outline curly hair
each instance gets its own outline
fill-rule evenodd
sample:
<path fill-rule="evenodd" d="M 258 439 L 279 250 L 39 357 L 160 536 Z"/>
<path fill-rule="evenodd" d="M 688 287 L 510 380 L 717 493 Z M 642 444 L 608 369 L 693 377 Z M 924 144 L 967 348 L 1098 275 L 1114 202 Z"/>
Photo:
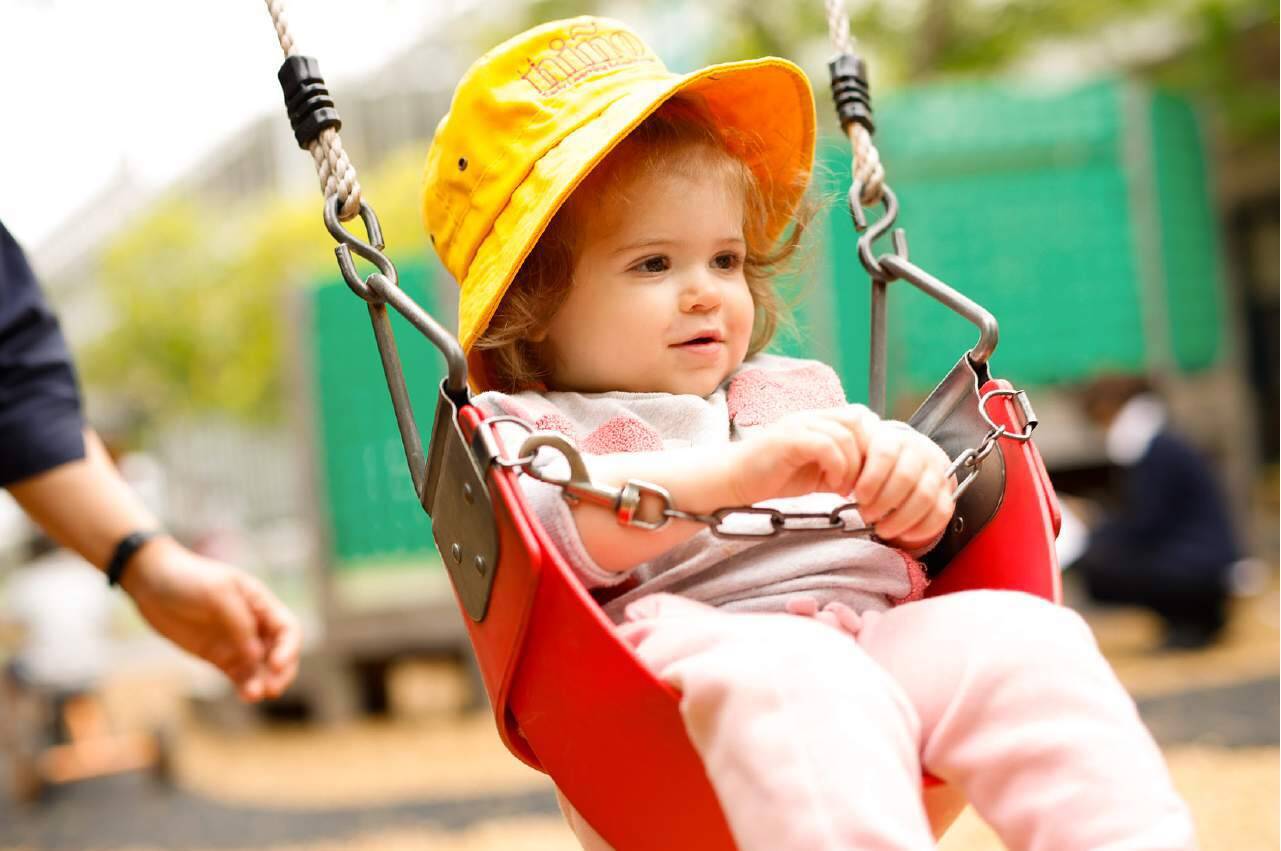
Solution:
<path fill-rule="evenodd" d="M 765 186 L 744 160 L 760 141 L 720 129 L 699 97 L 681 93 L 666 102 L 636 127 L 596 166 L 561 207 L 518 270 L 501 303 L 475 347 L 482 354 L 491 387 L 507 393 L 540 387 L 550 373 L 535 339 L 564 303 L 572 282 L 588 200 L 619 193 L 638 178 L 661 172 L 686 176 L 716 174 L 741 193 L 744 203 L 744 275 L 756 309 L 748 357 L 764 350 L 779 327 L 783 305 L 772 281 L 794 254 L 813 212 L 805 202 L 792 216 L 793 226 L 782 240 L 771 240 L 767 224 L 776 217 L 772 204 L 777 195 Z M 803 184 L 809 176 L 801 173 L 793 178 Z"/>

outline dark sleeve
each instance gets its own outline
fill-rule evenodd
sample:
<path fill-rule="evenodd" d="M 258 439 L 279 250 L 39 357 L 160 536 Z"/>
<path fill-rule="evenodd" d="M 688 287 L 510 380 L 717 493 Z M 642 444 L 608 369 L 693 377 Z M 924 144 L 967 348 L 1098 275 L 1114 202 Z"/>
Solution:
<path fill-rule="evenodd" d="M 0 222 L 0 487 L 84 457 L 83 427 L 76 373 L 56 318 L 43 299 L 33 273 L 16 242 Z"/>
<path fill-rule="evenodd" d="M 1120 509 L 1091 535 L 1091 549 L 1099 553 L 1141 553 L 1164 564 L 1168 572 L 1177 572 L 1181 565 L 1191 570 L 1204 565 L 1219 566 L 1233 562 L 1240 555 L 1229 510 L 1207 463 L 1197 450 L 1172 432 L 1162 431 L 1153 440 L 1146 455 L 1130 470 Z"/>
<path fill-rule="evenodd" d="M 1175 491 L 1170 469 L 1164 456 L 1155 450 L 1155 443 L 1140 461 L 1124 471 L 1125 480 L 1121 492 L 1121 502 L 1091 534 L 1091 544 L 1109 552 L 1129 553 L 1154 548 L 1169 532 L 1169 525 L 1178 522 L 1178 518 L 1170 509 L 1170 500 L 1180 498 Z"/>

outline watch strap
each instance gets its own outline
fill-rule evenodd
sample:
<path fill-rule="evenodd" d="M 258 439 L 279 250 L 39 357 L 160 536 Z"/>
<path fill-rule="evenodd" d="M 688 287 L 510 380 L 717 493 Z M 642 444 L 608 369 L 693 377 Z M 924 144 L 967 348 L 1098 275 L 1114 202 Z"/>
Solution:
<path fill-rule="evenodd" d="M 122 538 L 116 545 L 106 568 L 107 579 L 109 586 L 119 585 L 124 572 L 131 559 L 142 546 L 152 539 L 160 535 L 160 531 L 148 530 L 138 530 L 130 533 Z"/>

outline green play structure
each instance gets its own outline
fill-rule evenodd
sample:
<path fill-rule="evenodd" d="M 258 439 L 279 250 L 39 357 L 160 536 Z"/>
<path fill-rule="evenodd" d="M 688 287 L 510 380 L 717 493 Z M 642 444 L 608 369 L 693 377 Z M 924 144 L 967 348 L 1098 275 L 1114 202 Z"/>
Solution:
<path fill-rule="evenodd" d="M 911 237 L 910 256 L 989 309 L 1001 323 L 1000 370 L 1022 385 L 1045 386 L 1077 381 L 1102 368 L 1173 373 L 1199 371 L 1216 365 L 1224 355 L 1224 289 L 1202 140 L 1193 110 L 1185 100 L 1122 81 L 1104 81 L 1056 93 L 974 83 L 900 91 L 882 100 L 877 116 L 881 155 L 903 210 L 899 222 Z M 809 332 L 820 354 L 827 345 L 854 396 L 866 387 L 868 299 L 846 210 L 837 204 L 828 213 L 827 267 L 842 270 L 845 281 L 827 286 L 828 310 L 808 310 Z M 907 289 L 891 286 L 889 346 L 891 389 L 913 397 L 926 392 L 975 337 L 971 326 Z M 828 185 L 837 193 L 845 180 L 844 148 L 834 145 L 823 150 Z"/>

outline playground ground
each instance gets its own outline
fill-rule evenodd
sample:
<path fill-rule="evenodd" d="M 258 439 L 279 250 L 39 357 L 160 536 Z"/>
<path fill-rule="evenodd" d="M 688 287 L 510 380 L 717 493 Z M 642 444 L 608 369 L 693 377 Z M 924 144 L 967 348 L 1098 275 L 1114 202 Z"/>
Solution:
<path fill-rule="evenodd" d="M 143 776 L 122 776 L 61 787 L 41 808 L 17 807 L 0 798 L 0 849 L 69 849 L 235 851 L 399 851 L 416 848 L 443 851 L 569 851 L 577 847 L 558 816 L 547 780 L 509 757 L 498 742 L 488 716 L 441 711 L 460 700 L 463 684 L 452 671 L 428 664 L 407 665 L 393 682 L 393 717 L 332 728 L 300 724 L 270 724 L 236 732 L 215 728 L 185 712 L 178 715 L 177 788 L 160 789 Z M 1265 851 L 1278 846 L 1278 597 L 1276 588 L 1239 602 L 1227 641 L 1209 651 L 1153 654 L 1156 624 L 1135 612 L 1088 612 L 1099 640 L 1165 750 L 1178 785 L 1194 811 L 1205 851 Z M 164 681 L 114 682 L 109 697 L 122 715 L 174 712 L 180 703 Z M 982 822 L 968 812 L 942 841 L 943 851 L 985 851 L 1002 847 Z"/>

